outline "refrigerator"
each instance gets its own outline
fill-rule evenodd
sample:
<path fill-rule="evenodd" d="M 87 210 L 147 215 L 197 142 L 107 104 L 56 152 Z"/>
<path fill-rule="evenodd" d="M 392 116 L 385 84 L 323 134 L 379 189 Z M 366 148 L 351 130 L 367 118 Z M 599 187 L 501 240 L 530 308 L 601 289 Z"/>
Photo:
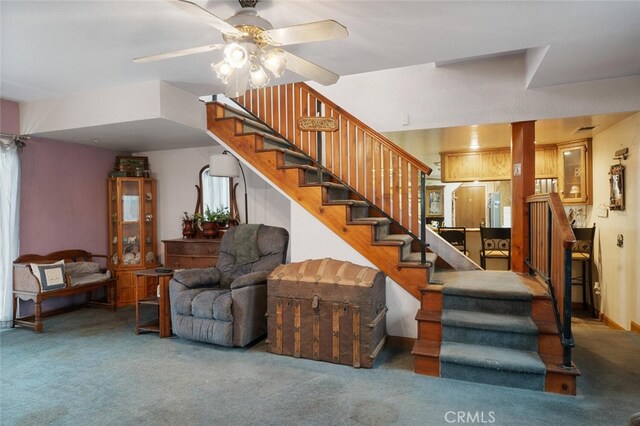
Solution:
<path fill-rule="evenodd" d="M 500 212 L 501 208 L 500 197 L 500 193 L 496 192 L 489 193 L 488 209 L 489 211 L 489 227 L 502 227 Z"/>

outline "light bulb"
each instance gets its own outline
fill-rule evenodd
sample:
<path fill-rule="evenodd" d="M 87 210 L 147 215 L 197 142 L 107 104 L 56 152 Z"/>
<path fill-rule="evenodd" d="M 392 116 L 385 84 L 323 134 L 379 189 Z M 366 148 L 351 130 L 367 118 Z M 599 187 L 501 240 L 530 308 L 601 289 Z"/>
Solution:
<path fill-rule="evenodd" d="M 225 47 L 224 51 L 224 55 L 226 60 L 231 67 L 238 69 L 243 67 L 247 63 L 248 59 L 248 53 L 245 47 L 237 43 L 230 43 Z"/>
<path fill-rule="evenodd" d="M 286 59 L 283 49 L 275 48 L 270 50 L 263 54 L 261 58 L 264 65 L 273 75 L 277 78 L 281 77 L 284 73 L 286 68 Z"/>
<path fill-rule="evenodd" d="M 257 88 L 261 88 L 265 86 L 269 83 L 269 76 L 261 66 L 256 64 L 253 64 L 250 71 L 250 80 L 252 87 Z"/>
<path fill-rule="evenodd" d="M 225 84 L 227 84 L 229 77 L 233 73 L 233 69 L 230 64 L 224 60 L 216 64 L 211 64 L 212 69 L 215 71 L 217 77 Z"/>

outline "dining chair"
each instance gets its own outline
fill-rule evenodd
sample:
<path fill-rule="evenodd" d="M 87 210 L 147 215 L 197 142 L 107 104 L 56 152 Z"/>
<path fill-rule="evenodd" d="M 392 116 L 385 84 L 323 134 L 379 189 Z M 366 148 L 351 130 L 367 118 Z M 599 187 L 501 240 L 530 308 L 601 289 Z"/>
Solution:
<path fill-rule="evenodd" d="M 453 246 L 462 252 L 466 255 L 469 255 L 466 246 L 466 227 L 439 227 L 438 230 L 439 235 Z"/>
<path fill-rule="evenodd" d="M 498 228 L 480 227 L 481 247 L 480 255 L 481 265 L 482 269 L 486 269 L 486 259 L 490 258 L 507 259 L 507 269 L 510 270 L 511 258 L 511 228 Z"/>

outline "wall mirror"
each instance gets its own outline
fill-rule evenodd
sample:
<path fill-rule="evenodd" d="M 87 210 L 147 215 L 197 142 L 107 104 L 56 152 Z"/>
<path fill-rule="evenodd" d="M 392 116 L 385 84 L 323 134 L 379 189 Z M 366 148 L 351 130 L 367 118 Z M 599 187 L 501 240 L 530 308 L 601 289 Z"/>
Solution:
<path fill-rule="evenodd" d="M 237 209 L 235 201 L 233 178 L 225 177 L 209 176 L 209 166 L 208 164 L 200 169 L 199 176 L 198 198 L 196 206 L 196 211 L 202 214 L 208 206 L 210 210 L 222 208 L 228 208 L 232 218 L 237 218 Z"/>
<path fill-rule="evenodd" d="M 611 166 L 609 174 L 610 188 L 610 204 L 609 206 L 610 210 L 625 210 L 624 197 L 624 166 L 620 164 Z"/>

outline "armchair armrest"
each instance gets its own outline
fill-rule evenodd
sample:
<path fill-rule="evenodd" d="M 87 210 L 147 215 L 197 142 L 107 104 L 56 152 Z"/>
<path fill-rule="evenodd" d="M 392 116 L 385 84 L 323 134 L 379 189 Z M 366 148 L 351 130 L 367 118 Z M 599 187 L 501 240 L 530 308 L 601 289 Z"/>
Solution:
<path fill-rule="evenodd" d="M 259 271 L 243 275 L 237 278 L 232 282 L 230 286 L 231 290 L 238 289 L 244 287 L 265 283 L 266 283 L 268 275 L 271 273 L 267 271 Z"/>
<path fill-rule="evenodd" d="M 175 272 L 172 279 L 177 282 L 188 288 L 204 287 L 205 286 L 211 287 L 219 285 L 221 276 L 220 271 L 216 268 L 195 268 L 193 269 L 187 269 Z"/>

